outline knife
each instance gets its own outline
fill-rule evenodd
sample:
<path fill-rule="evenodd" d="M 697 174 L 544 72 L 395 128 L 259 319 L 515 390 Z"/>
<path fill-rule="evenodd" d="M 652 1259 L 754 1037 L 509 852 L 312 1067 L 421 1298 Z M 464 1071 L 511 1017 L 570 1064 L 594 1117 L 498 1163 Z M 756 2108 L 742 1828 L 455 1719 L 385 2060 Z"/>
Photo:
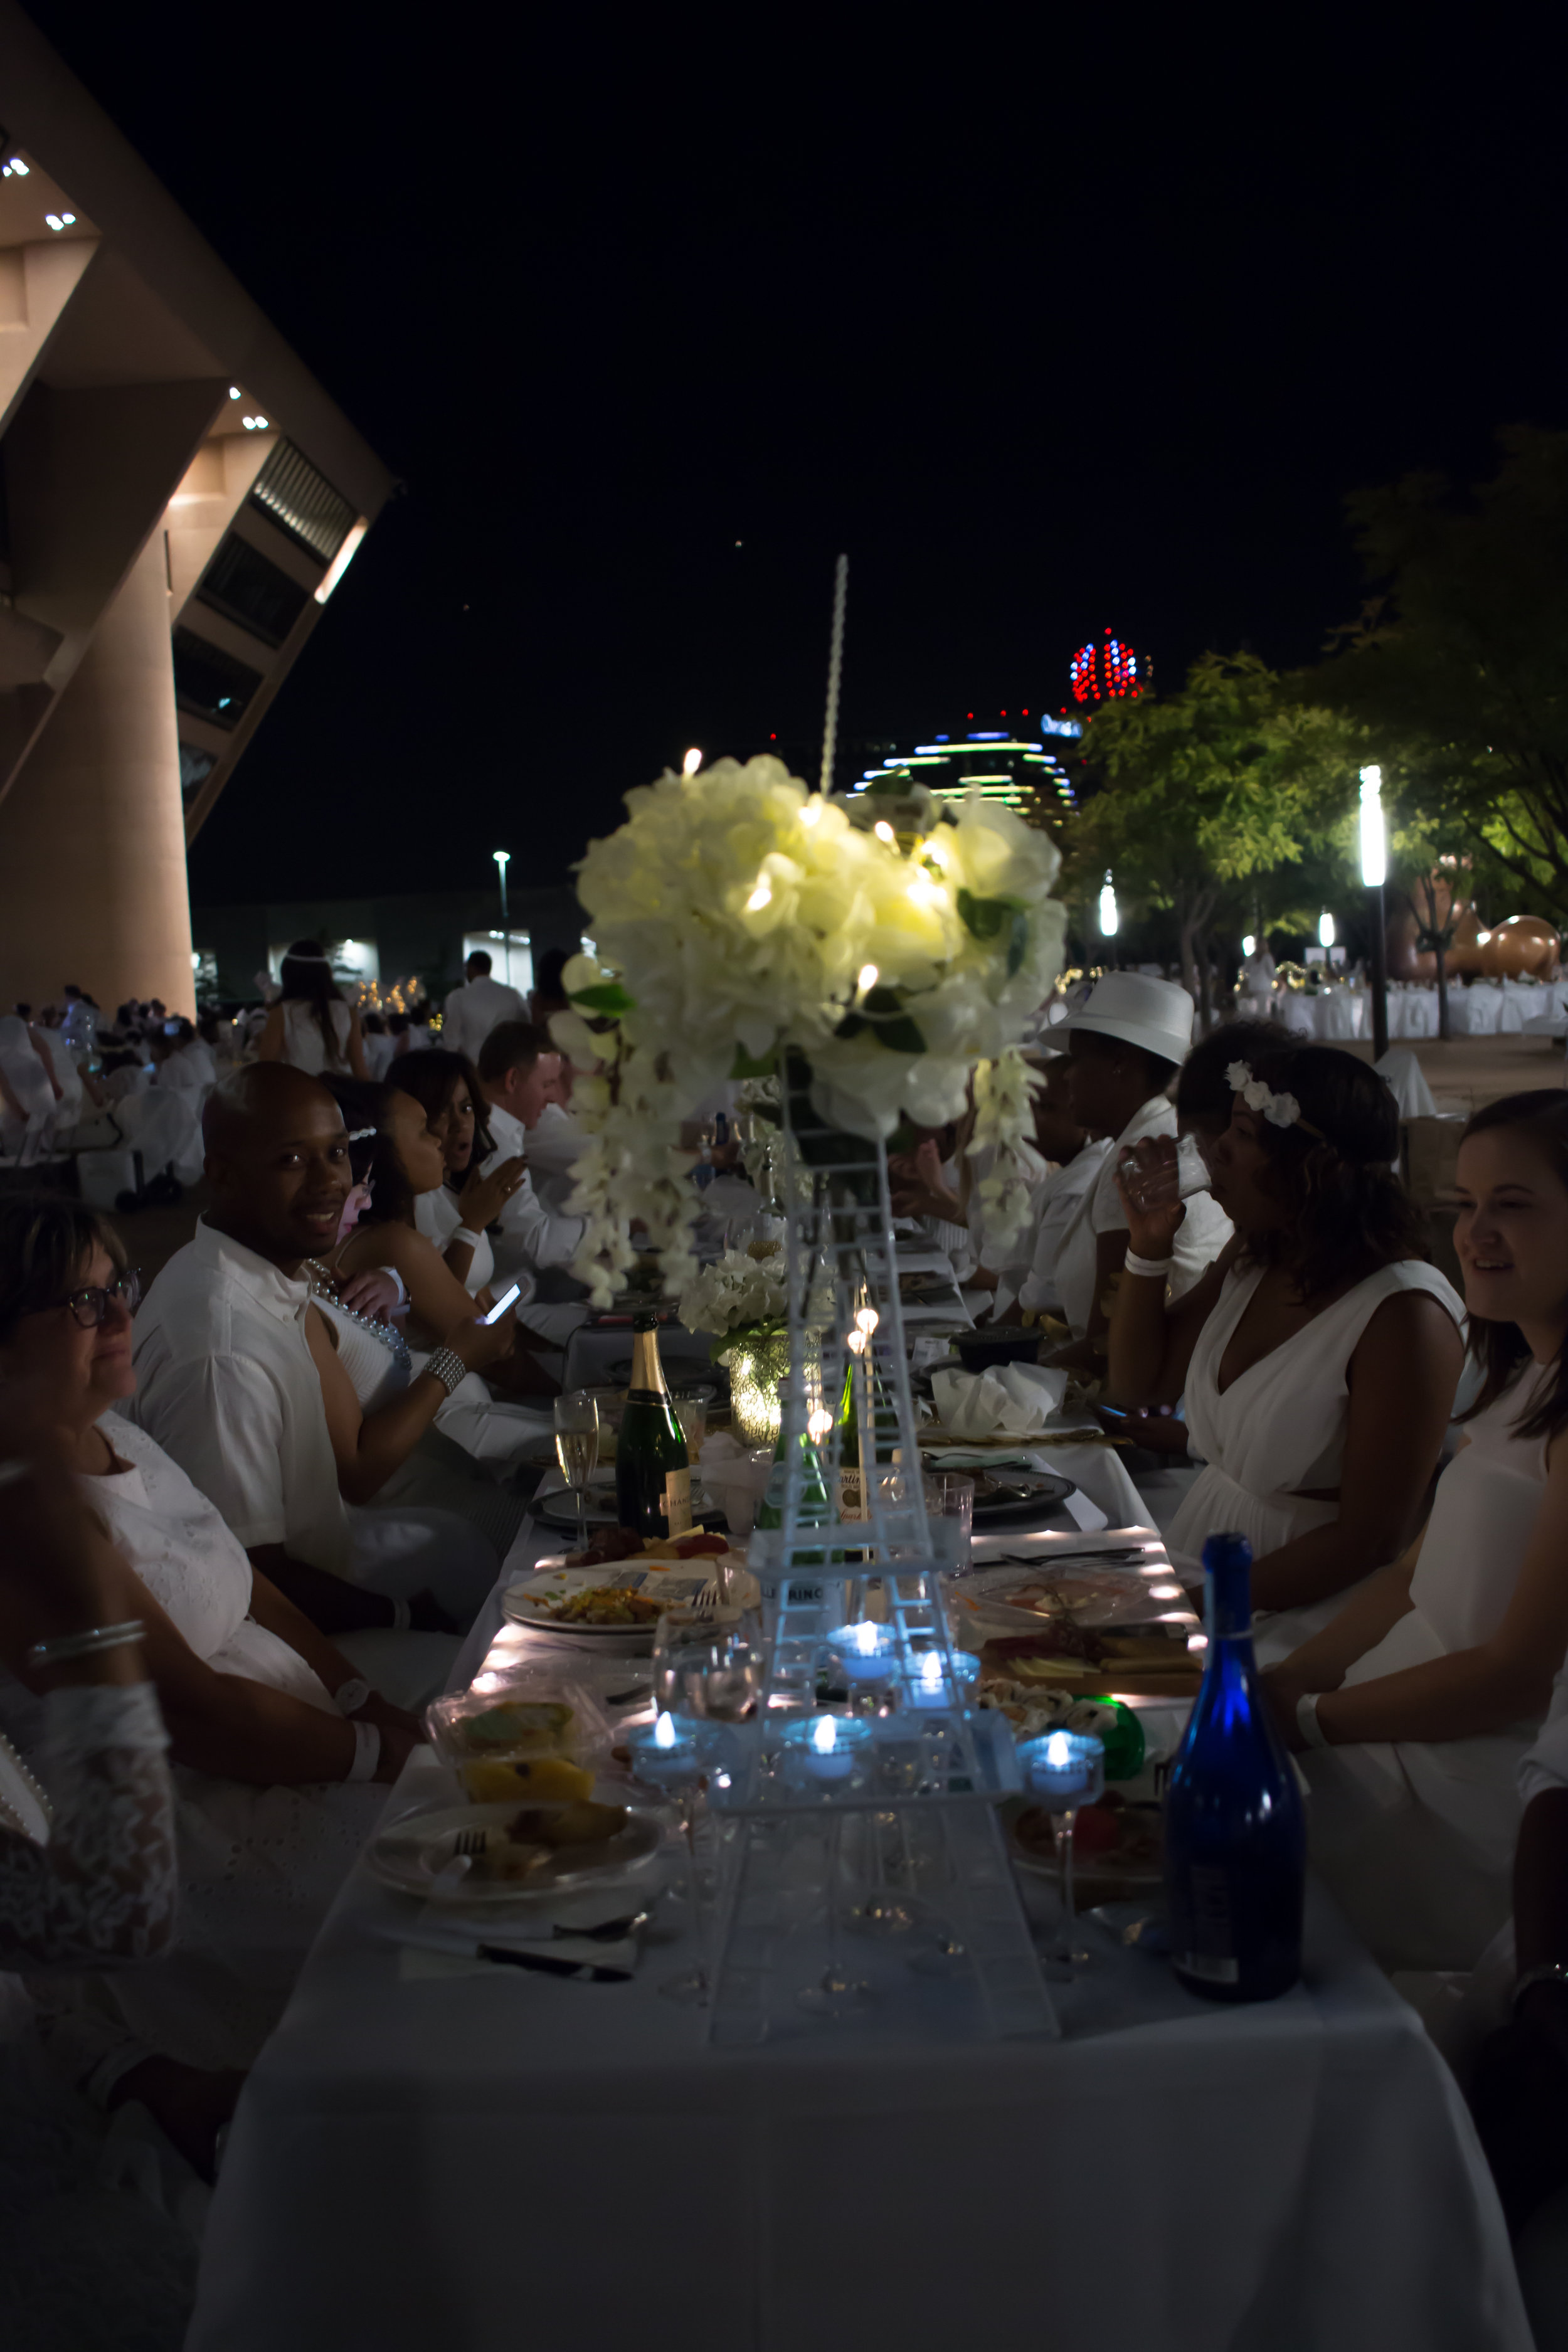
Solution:
<path fill-rule="evenodd" d="M 629 1982 L 634 1973 L 632 1969 L 576 1961 L 537 1951 L 530 1951 L 519 1948 L 480 1944 L 474 1948 L 474 1956 L 489 1962 L 510 1965 L 580 1981 L 606 1982 Z"/>

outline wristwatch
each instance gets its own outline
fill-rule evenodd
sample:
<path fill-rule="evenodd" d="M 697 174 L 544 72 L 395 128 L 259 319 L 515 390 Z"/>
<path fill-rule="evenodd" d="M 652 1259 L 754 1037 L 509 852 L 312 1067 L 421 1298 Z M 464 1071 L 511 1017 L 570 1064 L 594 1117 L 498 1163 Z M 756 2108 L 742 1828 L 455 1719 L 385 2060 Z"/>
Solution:
<path fill-rule="evenodd" d="M 1568 1963 L 1559 1961 L 1537 1964 L 1525 1971 L 1517 1979 L 1510 1995 L 1510 2008 L 1516 2010 L 1523 1994 L 1537 1984 L 1553 1982 L 1568 1988 Z"/>
<path fill-rule="evenodd" d="M 352 1677 L 339 1685 L 333 1696 L 336 1707 L 342 1717 L 349 1717 L 357 1714 L 365 1705 L 373 1695 L 372 1686 L 362 1677 Z"/>

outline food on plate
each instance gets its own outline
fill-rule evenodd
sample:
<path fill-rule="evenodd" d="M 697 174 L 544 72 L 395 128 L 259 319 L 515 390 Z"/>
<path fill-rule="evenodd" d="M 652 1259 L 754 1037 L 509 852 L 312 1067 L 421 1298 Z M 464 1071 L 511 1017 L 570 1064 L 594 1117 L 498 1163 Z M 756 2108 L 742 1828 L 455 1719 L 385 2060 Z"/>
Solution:
<path fill-rule="evenodd" d="M 1069 1693 L 999 1675 L 982 1685 L 979 1705 L 1004 1713 L 1020 1742 L 1058 1729 L 1108 1738 L 1115 1730 L 1118 1719 L 1115 1708 L 1094 1700 L 1077 1697 Z"/>
<path fill-rule="evenodd" d="M 550 1849 L 539 1842 L 526 1843 L 514 1840 L 507 1828 L 494 1827 L 483 1831 L 484 1846 L 471 1856 L 471 1872 L 475 1877 L 489 1882 L 523 1883 L 535 1876 L 550 1858 Z"/>
<path fill-rule="evenodd" d="M 1088 1693 L 1112 1688 L 1178 1696 L 1197 1691 L 1202 1667 L 1186 1648 L 1186 1626 L 1115 1633 L 1055 1624 L 1039 1633 L 989 1641 L 981 1651 L 983 1686 L 1008 1680 L 1031 1691 L 1046 1689 Z"/>
<path fill-rule="evenodd" d="M 462 1764 L 462 1778 L 466 1794 L 475 1803 L 503 1802 L 521 1796 L 540 1800 L 576 1800 L 589 1797 L 593 1785 L 593 1773 L 560 1756 L 512 1760 L 477 1759 Z"/>
<path fill-rule="evenodd" d="M 591 1540 L 585 1549 L 566 1555 L 565 1564 L 573 1568 L 606 1564 L 638 1557 L 643 1553 L 644 1538 L 637 1531 L 619 1527 L 604 1529 Z"/>
<path fill-rule="evenodd" d="M 533 1595 L 533 1605 L 559 1623 L 638 1627 L 654 1623 L 662 1612 L 664 1602 L 626 1586 L 609 1585 L 587 1588 L 554 1596 Z"/>
<path fill-rule="evenodd" d="M 730 1549 L 727 1539 L 718 1534 L 700 1528 L 689 1530 L 672 1542 L 667 1538 L 651 1537 L 643 1538 L 643 1547 L 646 1552 L 684 1559 L 722 1554 Z"/>
<path fill-rule="evenodd" d="M 523 1808 L 507 1826 L 507 1835 L 519 1844 L 536 1841 L 552 1849 L 600 1843 L 619 1833 L 626 1824 L 627 1807 L 583 1800 L 556 1806 Z"/>
<path fill-rule="evenodd" d="M 453 1721 L 450 1734 L 460 1747 L 488 1755 L 502 1748 L 517 1753 L 554 1753 L 567 1743 L 567 1735 L 575 1719 L 574 1711 L 566 1702 L 505 1699 Z"/>
<path fill-rule="evenodd" d="M 1085 1873 L 1110 1870 L 1147 1876 L 1157 1874 L 1162 1861 L 1161 1811 L 1155 1803 L 1130 1802 L 1118 1790 L 1108 1790 L 1096 1804 L 1080 1808 L 1076 1814 L 1074 1829 L 1075 1857 Z M 1046 1808 L 1030 1806 L 1018 1814 L 1011 1831 L 1016 1844 L 1034 1860 L 1049 1861 L 1055 1856 L 1055 1818 Z"/>

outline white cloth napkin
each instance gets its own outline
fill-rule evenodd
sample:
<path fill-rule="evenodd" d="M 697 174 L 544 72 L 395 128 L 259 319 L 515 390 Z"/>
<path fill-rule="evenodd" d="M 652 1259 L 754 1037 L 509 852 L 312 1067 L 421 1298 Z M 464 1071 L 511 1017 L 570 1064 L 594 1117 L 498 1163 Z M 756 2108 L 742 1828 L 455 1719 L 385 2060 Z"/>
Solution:
<path fill-rule="evenodd" d="M 1066 1370 L 1015 1361 L 976 1374 L 938 1370 L 931 1374 L 932 1393 L 943 1429 L 956 1438 L 972 1440 L 992 1435 L 1021 1438 L 1040 1433 L 1063 1403 L 1068 1379 Z"/>

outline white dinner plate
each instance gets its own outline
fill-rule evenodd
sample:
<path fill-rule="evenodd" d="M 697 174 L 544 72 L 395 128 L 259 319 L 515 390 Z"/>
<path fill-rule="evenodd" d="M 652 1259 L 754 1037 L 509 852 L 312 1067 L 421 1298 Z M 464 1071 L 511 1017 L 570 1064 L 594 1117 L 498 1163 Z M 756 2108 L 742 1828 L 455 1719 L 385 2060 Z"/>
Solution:
<path fill-rule="evenodd" d="M 651 1651 L 657 1621 L 636 1625 L 621 1624 L 598 1625 L 571 1621 L 563 1622 L 549 1604 L 578 1591 L 607 1586 L 629 1587 L 668 1606 L 691 1599 L 714 1573 L 711 1558 L 701 1558 L 688 1568 L 650 1570 L 642 1559 L 574 1570 L 558 1561 L 542 1560 L 531 1573 L 509 1587 L 502 1599 L 503 1613 L 512 1622 L 575 1641 L 611 1642 Z"/>
<path fill-rule="evenodd" d="M 593 1848 L 560 1848 L 527 1883 L 476 1881 L 470 1874 L 444 1875 L 454 1860 L 458 1832 L 503 1824 L 514 1818 L 527 1800 L 452 1807 L 405 1816 L 378 1833 L 363 1857 L 373 1875 L 395 1890 L 438 1903 L 454 1911 L 487 1911 L 531 1906 L 625 1877 L 647 1866 L 658 1852 L 662 1832 L 658 1818 L 641 1807 L 629 1806 L 622 1831 Z"/>

